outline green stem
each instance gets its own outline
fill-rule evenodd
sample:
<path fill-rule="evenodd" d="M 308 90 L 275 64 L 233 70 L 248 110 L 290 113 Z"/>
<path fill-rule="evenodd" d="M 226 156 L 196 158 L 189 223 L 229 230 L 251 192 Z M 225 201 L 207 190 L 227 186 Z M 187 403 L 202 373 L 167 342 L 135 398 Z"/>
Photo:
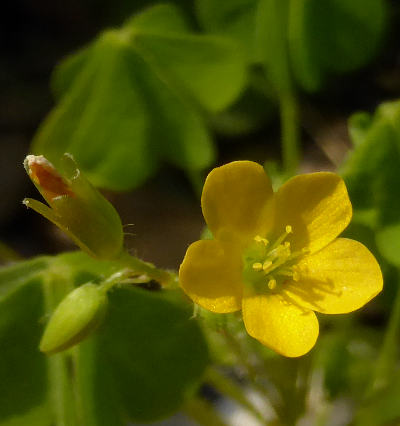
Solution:
<path fill-rule="evenodd" d="M 223 375 L 217 370 L 212 367 L 207 370 L 206 380 L 211 384 L 222 394 L 231 398 L 241 405 L 242 407 L 246 409 L 256 417 L 261 423 L 265 423 L 264 417 L 260 411 L 250 402 L 243 391 L 243 388 L 227 377 Z"/>
<path fill-rule="evenodd" d="M 150 280 L 154 280 L 158 282 L 162 285 L 171 288 L 176 288 L 178 285 L 178 280 L 177 276 L 174 272 L 156 268 L 153 264 L 143 261 L 137 258 L 132 256 L 125 251 L 117 261 L 119 263 L 124 267 L 132 269 L 135 273 L 147 276 Z"/>
<path fill-rule="evenodd" d="M 375 371 L 368 396 L 386 385 L 392 374 L 397 357 L 398 347 L 398 340 L 400 332 L 400 287 L 398 287 L 397 292 L 384 338 L 382 346 L 377 362 Z M 400 277 L 400 271 L 398 271 L 399 279 Z"/>
<path fill-rule="evenodd" d="M 298 170 L 300 159 L 299 127 L 299 116 L 296 95 L 291 91 L 280 94 L 280 111 L 282 135 L 282 154 L 283 168 L 287 177 L 293 176 Z"/>
<path fill-rule="evenodd" d="M 233 351 L 236 355 L 243 366 L 247 371 L 248 377 L 253 388 L 266 399 L 270 403 L 278 417 L 281 417 L 280 407 L 280 403 L 276 399 L 273 394 L 274 393 L 268 391 L 267 388 L 260 384 L 257 378 L 258 374 L 256 369 L 253 366 L 247 359 L 247 354 L 242 347 L 241 343 L 227 330 L 223 330 L 223 334 L 227 342 Z"/>
<path fill-rule="evenodd" d="M 54 411 L 55 423 L 56 426 L 78 426 L 75 407 L 74 394 L 71 372 L 71 360 L 67 352 L 58 354 L 47 357 L 49 388 L 49 395 L 52 400 L 52 407 Z M 43 282 L 46 310 L 48 314 L 52 313 L 58 304 L 69 291 L 71 287 L 61 280 L 54 280 L 50 277 Z"/>

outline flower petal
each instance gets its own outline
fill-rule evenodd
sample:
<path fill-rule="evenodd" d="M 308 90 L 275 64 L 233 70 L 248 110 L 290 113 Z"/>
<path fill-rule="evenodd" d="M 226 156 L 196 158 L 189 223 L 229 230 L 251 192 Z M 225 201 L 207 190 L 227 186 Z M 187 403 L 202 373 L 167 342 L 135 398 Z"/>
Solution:
<path fill-rule="evenodd" d="M 242 266 L 240 252 L 236 246 L 228 243 L 224 243 L 214 240 L 202 240 L 194 243 L 189 246 L 179 271 L 180 285 L 189 297 L 196 303 L 208 310 L 219 313 L 224 313 L 233 312 L 241 309 L 241 302 L 243 286 L 241 280 L 241 272 Z"/>
<path fill-rule="evenodd" d="M 244 296 L 242 306 L 244 323 L 248 333 L 265 345 L 271 348 L 282 355 L 289 357 L 297 357 L 303 355 L 309 351 L 314 345 L 318 336 L 319 330 L 318 320 L 312 311 L 302 309 L 285 301 L 280 294 L 271 294 Z"/>
<path fill-rule="evenodd" d="M 247 240 L 259 234 L 264 236 L 272 224 L 272 216 L 273 210 L 271 206 L 273 195 L 271 183 L 262 166 L 254 162 L 248 161 L 236 161 L 214 169 L 209 174 L 204 185 L 202 197 L 202 209 L 206 221 L 215 238 L 221 240 Z"/>
<path fill-rule="evenodd" d="M 351 220 L 352 208 L 344 181 L 336 174 L 327 171 L 296 176 L 283 185 L 276 194 L 276 215 L 277 221 L 275 229 L 278 235 L 284 231 L 286 225 L 292 225 L 293 233 L 286 241 L 290 241 L 294 250 L 308 248 L 312 253 L 322 248 L 338 236 L 346 227 Z"/>
<path fill-rule="evenodd" d="M 320 251 L 314 254 L 307 256 L 299 262 L 296 268 L 300 276 L 299 281 L 286 283 L 284 292 L 290 300 L 306 308 L 329 314 L 337 314 L 351 312 L 361 307 L 373 298 L 382 290 L 383 282 L 381 271 L 376 259 L 366 247 L 357 241 L 343 238 L 338 238 Z"/>

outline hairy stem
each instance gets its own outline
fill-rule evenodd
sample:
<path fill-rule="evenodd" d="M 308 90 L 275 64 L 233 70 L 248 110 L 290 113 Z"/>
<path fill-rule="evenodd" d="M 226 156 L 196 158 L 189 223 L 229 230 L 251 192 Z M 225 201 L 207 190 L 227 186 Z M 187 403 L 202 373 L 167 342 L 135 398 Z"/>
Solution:
<path fill-rule="evenodd" d="M 49 389 L 49 395 L 52 400 L 52 405 L 56 426 L 78 426 L 78 421 L 75 408 L 74 393 L 71 370 L 72 370 L 72 361 L 67 351 L 47 357 Z M 44 288 L 45 304 L 47 313 L 51 314 L 63 298 L 72 288 L 63 280 L 54 280 L 50 276 L 43 284 Z"/>
<path fill-rule="evenodd" d="M 160 284 L 169 288 L 176 288 L 178 285 L 178 280 L 177 275 L 174 271 L 169 271 L 157 268 L 152 264 L 141 260 L 137 258 L 132 256 L 125 251 L 117 261 L 124 267 L 131 269 L 137 274 L 148 276 L 149 280 L 154 280 L 160 283 Z"/>

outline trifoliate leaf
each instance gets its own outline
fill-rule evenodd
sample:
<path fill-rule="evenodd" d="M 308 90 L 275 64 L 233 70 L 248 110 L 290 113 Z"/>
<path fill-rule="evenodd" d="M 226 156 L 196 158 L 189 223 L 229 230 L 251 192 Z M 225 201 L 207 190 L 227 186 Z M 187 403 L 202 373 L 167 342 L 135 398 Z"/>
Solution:
<path fill-rule="evenodd" d="M 52 424 L 51 409 L 48 401 L 46 360 L 44 355 L 39 352 L 37 348 L 43 328 L 44 303 L 41 284 L 42 280 L 41 275 L 48 266 L 47 258 L 39 258 L 34 260 L 20 263 L 0 270 L 0 425 L 5 426 L 46 426 Z"/>
<path fill-rule="evenodd" d="M 236 40 L 243 45 L 249 58 L 254 59 L 254 47 L 255 17 L 258 0 L 245 0 L 221 1 L 217 2 L 213 0 L 196 0 L 196 13 L 202 27 L 209 33 L 227 36 Z"/>
<path fill-rule="evenodd" d="M 152 421 L 170 414 L 179 408 L 186 397 L 190 396 L 198 384 L 207 363 L 207 349 L 199 327 L 195 321 L 190 319 L 192 312 L 161 294 L 132 288 L 133 289 L 118 289 L 110 294 L 108 317 L 94 341 L 90 339 L 81 345 L 82 356 L 85 361 L 81 366 L 80 374 L 87 376 L 89 367 L 91 374 L 91 387 L 86 389 L 87 393 L 82 397 L 94 401 L 95 415 L 99 418 L 100 425 L 107 425 L 107 417 L 115 404 L 118 408 L 116 420 L 127 417 L 132 421 Z M 108 400 L 104 406 L 104 399 Z"/>
<path fill-rule="evenodd" d="M 37 132 L 32 146 L 36 153 L 46 155 L 57 168 L 60 156 L 66 151 L 72 154 L 95 185 L 118 190 L 125 190 L 137 186 L 154 173 L 161 161 L 166 160 L 189 170 L 200 170 L 210 165 L 214 158 L 214 148 L 203 117 L 203 109 L 213 112 L 222 110 L 235 100 L 245 84 L 245 56 L 237 44 L 221 37 L 199 35 L 188 31 L 183 18 L 177 9 L 170 5 L 160 5 L 149 9 L 132 18 L 121 29 L 105 31 L 89 46 L 68 59 L 55 70 L 53 86 L 59 101 Z"/>
<path fill-rule="evenodd" d="M 326 0 L 322 2 L 318 0 L 294 0 L 290 2 L 289 35 L 289 41 L 293 70 L 299 82 L 306 90 L 313 91 L 319 88 L 328 75 L 352 71 L 366 64 L 376 53 L 380 45 L 386 25 L 387 4 L 385 0 Z"/>

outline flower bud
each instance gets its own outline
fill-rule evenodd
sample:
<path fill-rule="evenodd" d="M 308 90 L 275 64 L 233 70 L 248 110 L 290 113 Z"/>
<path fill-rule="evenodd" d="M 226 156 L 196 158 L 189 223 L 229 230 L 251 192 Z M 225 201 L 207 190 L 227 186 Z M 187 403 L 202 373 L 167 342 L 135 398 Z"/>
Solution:
<path fill-rule="evenodd" d="M 48 204 L 48 206 L 36 200 L 26 199 L 22 202 L 48 219 L 69 235 L 80 248 L 94 257 L 105 259 L 111 259 L 117 257 L 122 252 L 123 238 L 123 231 L 120 217 L 112 205 L 87 181 L 78 168 L 71 155 L 65 153 L 62 159 L 63 173 L 59 174 L 53 165 L 43 156 L 28 155 L 24 162 L 24 166 L 29 176 Z"/>
<path fill-rule="evenodd" d="M 54 312 L 45 330 L 40 343 L 40 350 L 47 354 L 53 354 L 69 348 L 79 343 L 94 331 L 101 324 L 106 312 L 108 299 L 106 293 L 96 284 L 88 283 L 77 288 L 70 293 L 63 299 Z"/>

